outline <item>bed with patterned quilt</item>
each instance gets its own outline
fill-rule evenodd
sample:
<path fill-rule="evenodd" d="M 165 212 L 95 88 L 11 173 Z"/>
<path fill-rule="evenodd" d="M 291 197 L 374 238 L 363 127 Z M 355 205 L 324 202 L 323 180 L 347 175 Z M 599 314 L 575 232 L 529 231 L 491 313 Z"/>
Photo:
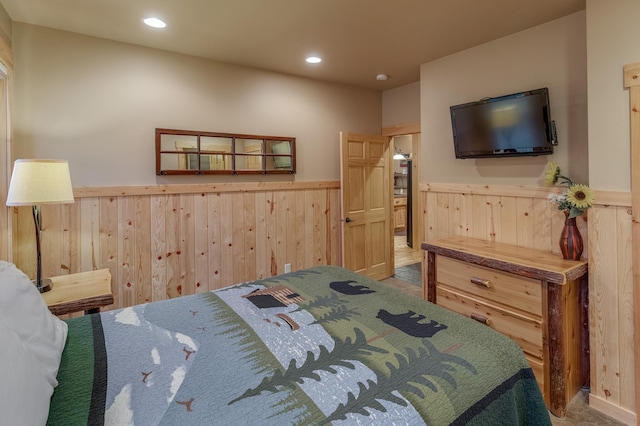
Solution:
<path fill-rule="evenodd" d="M 51 400 L 48 425 L 106 424 L 111 425 L 305 425 L 377 424 L 443 425 L 550 424 L 550 419 L 535 378 L 521 350 L 511 340 L 481 324 L 347 270 L 338 267 L 322 266 L 228 287 L 224 289 L 75 318 L 66 321 L 68 333 L 57 376 L 58 383 Z"/>

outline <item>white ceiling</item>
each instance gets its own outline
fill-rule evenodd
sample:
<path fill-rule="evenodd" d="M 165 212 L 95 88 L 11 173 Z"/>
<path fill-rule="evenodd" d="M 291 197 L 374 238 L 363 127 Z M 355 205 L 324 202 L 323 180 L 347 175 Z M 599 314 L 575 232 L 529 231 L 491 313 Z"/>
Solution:
<path fill-rule="evenodd" d="M 584 9 L 586 0 L 0 0 L 12 20 L 145 46 L 269 70 L 381 90 L 386 90 L 418 81 L 420 64 L 511 34 Z M 160 30 L 147 27 L 142 23 L 142 18 L 156 16 L 168 22 L 167 28 Z M 323 57 L 322 64 L 309 65 L 304 60 L 309 53 Z M 387 81 L 377 81 L 375 75 L 385 72 L 389 77 Z M 469 64 L 469 72 L 473 72 L 473 64 Z"/>

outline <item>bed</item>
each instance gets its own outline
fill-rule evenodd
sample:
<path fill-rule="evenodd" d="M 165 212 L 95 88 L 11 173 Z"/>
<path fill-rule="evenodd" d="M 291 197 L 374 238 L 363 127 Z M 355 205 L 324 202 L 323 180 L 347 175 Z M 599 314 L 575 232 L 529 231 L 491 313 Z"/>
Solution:
<path fill-rule="evenodd" d="M 468 424 L 552 424 L 534 375 L 519 347 L 509 339 L 479 323 L 339 267 L 321 266 L 229 287 L 220 290 L 65 320 L 67 335 L 56 378 L 57 386 L 51 397 L 47 423 L 53 425 L 98 424 L 126 425 L 225 424 L 298 425 L 319 424 L 427 424 L 431 425 Z"/>

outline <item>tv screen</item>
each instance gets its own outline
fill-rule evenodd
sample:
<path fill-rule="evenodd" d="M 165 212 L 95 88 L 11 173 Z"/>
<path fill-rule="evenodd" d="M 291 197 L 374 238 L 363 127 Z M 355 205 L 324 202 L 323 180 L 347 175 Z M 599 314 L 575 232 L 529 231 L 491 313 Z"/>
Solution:
<path fill-rule="evenodd" d="M 455 153 L 456 158 L 476 158 L 547 155 L 553 153 L 553 147 L 556 143 L 555 129 L 550 114 L 548 88 L 542 88 L 494 98 L 489 98 L 450 107 Z"/>

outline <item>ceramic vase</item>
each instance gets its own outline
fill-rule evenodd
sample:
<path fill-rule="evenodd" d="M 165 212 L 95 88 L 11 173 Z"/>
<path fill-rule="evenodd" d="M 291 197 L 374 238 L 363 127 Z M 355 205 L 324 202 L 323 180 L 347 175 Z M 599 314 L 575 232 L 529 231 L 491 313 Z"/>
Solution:
<path fill-rule="evenodd" d="M 564 259 L 569 260 L 580 260 L 583 252 L 583 241 L 576 223 L 576 218 L 569 218 L 569 212 L 564 212 L 565 216 L 565 223 L 561 233 L 559 244 L 561 253 L 562 253 Z"/>

